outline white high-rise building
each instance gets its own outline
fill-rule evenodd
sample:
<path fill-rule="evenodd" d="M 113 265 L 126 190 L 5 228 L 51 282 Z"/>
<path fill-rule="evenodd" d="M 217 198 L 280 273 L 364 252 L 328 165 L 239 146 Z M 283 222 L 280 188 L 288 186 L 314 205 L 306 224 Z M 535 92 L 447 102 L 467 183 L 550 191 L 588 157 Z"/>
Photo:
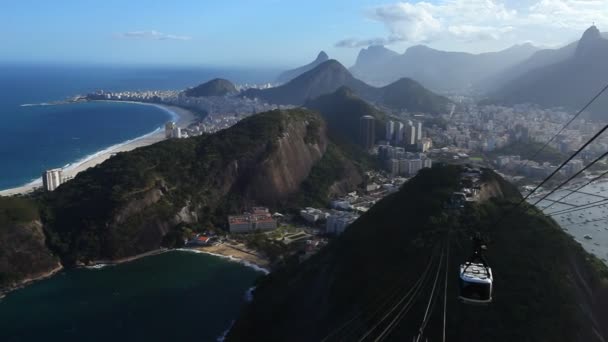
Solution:
<path fill-rule="evenodd" d="M 174 127 L 173 131 L 172 132 L 172 138 L 180 139 L 182 136 L 181 128 L 179 127 Z"/>
<path fill-rule="evenodd" d="M 386 124 L 386 140 L 389 142 L 393 140 L 395 132 L 395 123 L 392 121 L 388 121 Z"/>
<path fill-rule="evenodd" d="M 43 186 L 46 191 L 51 191 L 55 190 L 58 186 L 62 184 L 63 180 L 62 175 L 62 169 L 59 168 L 55 169 L 47 170 L 42 174 Z"/>
<path fill-rule="evenodd" d="M 398 122 L 395 127 L 395 136 L 396 134 L 395 140 L 397 144 L 399 144 L 403 141 L 404 133 L 404 124 L 400 122 Z"/>
<path fill-rule="evenodd" d="M 414 125 L 410 122 L 405 126 L 404 141 L 405 145 L 415 145 L 416 143 L 416 129 Z"/>
<path fill-rule="evenodd" d="M 416 125 L 416 132 L 417 136 L 416 140 L 419 141 L 422 139 L 422 122 L 418 121 Z"/>
<path fill-rule="evenodd" d="M 172 138 L 176 127 L 176 123 L 174 122 L 167 122 L 165 125 L 165 137 L 168 139 Z"/>

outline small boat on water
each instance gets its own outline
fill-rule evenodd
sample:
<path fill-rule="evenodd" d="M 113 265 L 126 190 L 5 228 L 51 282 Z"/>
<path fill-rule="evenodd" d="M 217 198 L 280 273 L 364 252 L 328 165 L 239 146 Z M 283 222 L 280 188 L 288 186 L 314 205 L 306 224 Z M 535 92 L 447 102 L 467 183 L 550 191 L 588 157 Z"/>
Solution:
<path fill-rule="evenodd" d="M 592 236 L 587 234 L 588 235 L 584 235 L 584 238 L 590 240 L 592 239 Z"/>

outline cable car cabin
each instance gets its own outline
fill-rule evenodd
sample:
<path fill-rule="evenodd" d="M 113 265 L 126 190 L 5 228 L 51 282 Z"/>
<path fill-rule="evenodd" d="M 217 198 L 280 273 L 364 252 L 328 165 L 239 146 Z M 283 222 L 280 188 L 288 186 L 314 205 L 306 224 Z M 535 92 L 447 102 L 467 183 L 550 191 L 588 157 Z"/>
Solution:
<path fill-rule="evenodd" d="M 466 262 L 460 266 L 460 294 L 459 299 L 466 304 L 489 304 L 492 300 L 492 292 L 493 280 L 491 268 L 487 267 L 481 263 Z"/>

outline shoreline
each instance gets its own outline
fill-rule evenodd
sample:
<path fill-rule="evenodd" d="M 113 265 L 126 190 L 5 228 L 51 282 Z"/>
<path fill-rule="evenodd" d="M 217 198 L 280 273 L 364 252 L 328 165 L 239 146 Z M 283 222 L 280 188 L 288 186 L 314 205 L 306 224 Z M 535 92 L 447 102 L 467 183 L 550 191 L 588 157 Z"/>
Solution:
<path fill-rule="evenodd" d="M 81 264 L 76 267 L 78 268 L 95 269 L 99 269 L 110 266 L 113 266 L 130 262 L 150 256 L 160 255 L 161 254 L 172 251 L 172 249 L 163 248 L 159 248 L 154 250 L 138 254 L 131 256 L 113 260 L 95 260 L 87 264 Z"/>
<path fill-rule="evenodd" d="M 179 248 L 175 250 L 193 253 L 198 253 L 210 255 L 230 261 L 235 262 L 263 273 L 266 275 L 270 273 L 270 262 L 264 257 L 243 252 L 237 249 L 232 248 L 230 245 L 224 244 L 211 245 L 213 246 L 186 248 Z"/>
<path fill-rule="evenodd" d="M 45 279 L 50 278 L 58 273 L 64 269 L 63 265 L 59 262 L 58 262 L 56 267 L 48 271 L 35 276 L 31 276 L 24 279 L 20 281 L 15 285 L 0 289 L 0 300 L 5 297 L 10 293 L 17 290 L 24 288 L 34 283 Z"/>
<path fill-rule="evenodd" d="M 231 248 L 229 245 L 220 244 L 206 247 L 186 248 L 173 248 L 175 249 L 161 248 L 124 258 L 113 260 L 97 260 L 93 261 L 89 264 L 80 264 L 71 269 L 82 269 L 97 270 L 116 265 L 124 264 L 148 257 L 176 251 L 210 255 L 216 257 L 232 262 L 236 262 L 246 267 L 253 269 L 266 275 L 270 273 L 269 261 L 263 257 L 245 253 Z M 29 277 L 18 282 L 16 285 L 0 289 L 0 300 L 15 291 L 26 287 L 38 281 L 50 278 L 63 270 L 68 270 L 72 268 L 65 268 L 59 261 L 57 266 L 51 270 L 36 276 Z M 227 253 L 228 249 L 233 252 Z"/>
<path fill-rule="evenodd" d="M 64 177 L 69 178 L 73 178 L 79 173 L 89 168 L 100 164 L 117 153 L 130 151 L 140 147 L 148 146 L 166 139 L 162 127 L 158 127 L 153 131 L 140 136 L 105 148 L 77 160 L 62 167 Z M 192 111 L 179 107 L 161 104 L 153 103 L 129 101 L 112 101 L 98 100 L 102 102 L 127 103 L 142 105 L 153 106 L 166 112 L 171 116 L 170 120 L 175 121 L 180 128 L 186 128 L 196 120 L 196 116 Z M 0 190 L 0 196 L 11 196 L 25 194 L 29 193 L 42 186 L 42 179 L 38 178 L 28 183 L 17 187 L 3 190 Z"/>

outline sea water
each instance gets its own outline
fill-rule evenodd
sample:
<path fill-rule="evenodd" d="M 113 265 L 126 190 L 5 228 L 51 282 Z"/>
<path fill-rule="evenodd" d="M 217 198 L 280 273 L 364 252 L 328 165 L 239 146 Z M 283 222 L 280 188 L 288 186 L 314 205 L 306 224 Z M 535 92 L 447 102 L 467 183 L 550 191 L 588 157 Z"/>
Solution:
<path fill-rule="evenodd" d="M 258 83 L 271 78 L 271 71 L 230 70 L 207 68 L 173 68 L 61 65 L 43 65 L 5 64 L 0 66 L 0 190 L 24 185 L 39 177 L 45 169 L 64 167 L 99 151 L 153 131 L 172 118 L 170 114 L 156 107 L 124 103 L 87 103 L 56 105 L 40 105 L 99 90 L 114 91 L 135 90 L 180 90 L 209 80 L 215 77 L 225 77 L 240 83 Z"/>
<path fill-rule="evenodd" d="M 248 292 L 262 272 L 235 262 L 212 256 L 181 251 L 173 251 L 136 260 L 129 263 L 93 269 L 78 269 L 66 271 L 11 293 L 0 301 L 0 342 L 23 341 L 216 341 L 230 326 L 247 300 Z"/>

